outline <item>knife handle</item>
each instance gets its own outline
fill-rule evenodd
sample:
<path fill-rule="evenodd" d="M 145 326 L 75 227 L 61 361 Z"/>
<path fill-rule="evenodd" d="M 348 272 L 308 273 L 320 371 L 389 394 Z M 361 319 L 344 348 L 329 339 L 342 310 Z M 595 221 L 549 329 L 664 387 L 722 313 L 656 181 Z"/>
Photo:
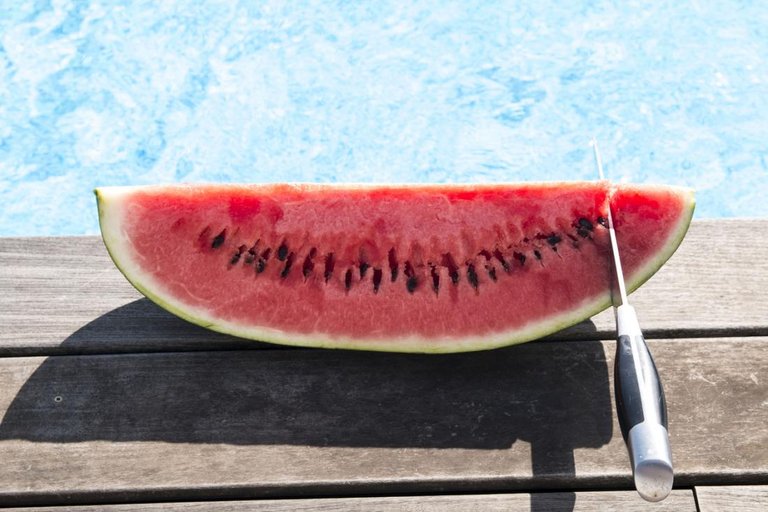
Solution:
<path fill-rule="evenodd" d="M 623 305 L 616 308 L 618 335 L 617 351 L 615 361 L 615 395 L 618 417 L 622 433 L 628 448 L 633 470 L 635 486 L 639 494 L 648 501 L 661 501 L 670 493 L 673 482 L 673 470 L 667 425 L 667 412 L 664 394 L 657 370 L 640 328 L 634 308 L 628 305 Z"/>

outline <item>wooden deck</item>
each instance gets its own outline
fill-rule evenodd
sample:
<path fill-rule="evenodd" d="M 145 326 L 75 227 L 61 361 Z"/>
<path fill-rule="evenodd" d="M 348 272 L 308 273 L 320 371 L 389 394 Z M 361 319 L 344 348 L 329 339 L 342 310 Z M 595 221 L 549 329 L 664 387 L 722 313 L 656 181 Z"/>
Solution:
<path fill-rule="evenodd" d="M 282 348 L 218 335 L 176 319 L 139 295 L 112 264 L 98 237 L 0 239 L 0 505 L 58 511 L 150 511 L 171 510 L 272 511 L 379 510 L 383 511 L 768 510 L 768 238 L 768 220 L 696 221 L 676 256 L 632 297 L 666 388 L 676 477 L 674 494 L 658 505 L 647 504 L 633 491 L 626 450 L 617 424 L 612 395 L 614 324 L 610 311 L 542 341 L 490 352 L 443 356 L 400 355 Z"/>

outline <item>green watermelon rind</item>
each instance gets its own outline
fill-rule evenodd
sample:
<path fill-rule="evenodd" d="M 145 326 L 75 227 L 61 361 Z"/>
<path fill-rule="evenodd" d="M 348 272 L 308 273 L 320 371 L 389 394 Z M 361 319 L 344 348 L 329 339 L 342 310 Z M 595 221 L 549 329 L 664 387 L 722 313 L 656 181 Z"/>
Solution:
<path fill-rule="evenodd" d="M 177 316 L 199 326 L 218 332 L 252 340 L 299 347 L 432 354 L 479 351 L 504 347 L 528 342 L 560 331 L 596 315 L 612 305 L 610 292 L 606 292 L 575 309 L 548 319 L 535 321 L 528 327 L 474 337 L 448 338 L 438 340 L 415 337 L 391 339 L 369 339 L 359 340 L 340 337 L 330 338 L 321 334 L 313 335 L 300 334 L 259 327 L 244 326 L 210 317 L 193 307 L 180 303 L 158 291 L 161 287 L 153 282 L 152 276 L 144 273 L 130 259 L 131 249 L 124 243 L 127 238 L 118 229 L 121 223 L 119 201 L 120 196 L 129 192 L 132 187 L 102 187 L 96 189 L 100 228 L 107 251 L 116 266 L 136 289 L 159 306 Z M 688 199 L 685 209 L 666 242 L 653 258 L 627 278 L 627 292 L 634 291 L 654 275 L 675 252 L 685 236 L 690 225 L 695 206 L 693 190 L 678 188 Z"/>

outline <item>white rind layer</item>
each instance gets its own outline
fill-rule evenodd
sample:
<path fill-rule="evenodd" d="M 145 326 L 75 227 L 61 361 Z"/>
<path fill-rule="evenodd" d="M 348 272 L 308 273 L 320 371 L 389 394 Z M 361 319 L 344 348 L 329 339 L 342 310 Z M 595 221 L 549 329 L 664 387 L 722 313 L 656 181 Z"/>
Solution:
<path fill-rule="evenodd" d="M 459 338 L 426 339 L 418 336 L 390 338 L 352 338 L 341 336 L 330 336 L 326 333 L 301 334 L 258 326 L 244 325 L 213 317 L 207 311 L 181 302 L 163 291 L 162 287 L 152 274 L 145 272 L 136 260 L 131 245 L 127 243 L 129 237 L 122 230 L 124 216 L 127 212 L 126 201 L 137 188 L 133 187 L 102 187 L 95 190 L 98 204 L 100 227 L 105 245 L 114 263 L 136 289 L 164 309 L 190 322 L 215 331 L 244 338 L 291 346 L 394 352 L 423 353 L 450 353 L 486 350 L 523 343 L 554 333 L 597 314 L 611 305 L 611 296 L 609 290 L 569 312 L 531 323 L 522 328 L 477 336 L 466 336 Z M 695 203 L 692 191 L 687 191 L 689 198 L 689 207 L 686 215 L 681 217 L 657 256 L 630 276 L 626 276 L 628 293 L 634 290 L 653 275 L 674 253 L 686 233 L 692 217 Z M 354 185 L 346 188 L 358 188 Z"/>

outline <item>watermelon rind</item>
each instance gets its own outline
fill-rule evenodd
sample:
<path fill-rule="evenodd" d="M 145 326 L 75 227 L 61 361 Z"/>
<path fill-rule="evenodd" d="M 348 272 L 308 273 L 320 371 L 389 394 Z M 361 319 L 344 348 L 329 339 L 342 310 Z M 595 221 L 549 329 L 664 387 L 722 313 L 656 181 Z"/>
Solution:
<path fill-rule="evenodd" d="M 159 306 L 173 314 L 192 323 L 214 331 L 243 338 L 289 346 L 373 351 L 435 354 L 478 351 L 505 347 L 538 339 L 574 325 L 599 313 L 612 305 L 612 299 L 609 291 L 577 306 L 572 310 L 513 330 L 474 336 L 463 336 L 459 338 L 427 339 L 415 336 L 392 338 L 367 338 L 363 340 L 340 336 L 292 333 L 260 326 L 245 326 L 211 316 L 207 311 L 180 302 L 162 291 L 160 284 L 133 259 L 128 235 L 122 230 L 125 199 L 131 196 L 136 187 L 101 187 L 94 190 L 98 205 L 99 221 L 103 240 L 110 256 L 116 266 L 136 289 Z M 652 276 L 674 253 L 682 241 L 689 227 L 695 207 L 693 190 L 674 187 L 686 200 L 685 209 L 665 242 L 653 258 L 627 278 L 626 284 L 628 292 L 634 291 Z M 367 188 L 371 185 L 347 185 L 343 188 Z M 556 187 L 559 183 L 546 183 Z"/>

